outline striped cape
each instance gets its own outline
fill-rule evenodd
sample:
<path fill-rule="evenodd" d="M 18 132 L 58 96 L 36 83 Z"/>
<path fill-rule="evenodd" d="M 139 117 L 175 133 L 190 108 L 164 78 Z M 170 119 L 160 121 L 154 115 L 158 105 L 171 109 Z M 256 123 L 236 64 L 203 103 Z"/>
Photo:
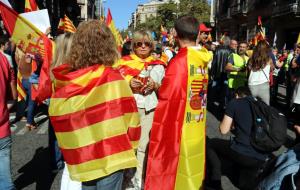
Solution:
<path fill-rule="evenodd" d="M 159 91 L 159 102 L 156 108 L 150 138 L 145 187 L 146 190 L 154 190 L 163 188 L 165 190 L 181 189 L 196 190 L 203 189 L 204 172 L 205 164 L 205 141 L 206 119 L 206 98 L 208 81 L 207 64 L 211 57 L 207 50 L 203 47 L 200 51 L 190 47 L 180 49 L 176 57 L 172 59 L 168 66 L 165 77 Z"/>
<path fill-rule="evenodd" d="M 124 76 L 125 80 L 129 82 L 132 78 L 139 75 L 141 71 L 149 65 L 162 65 L 166 67 L 166 63 L 163 61 L 162 60 L 158 60 L 152 56 L 147 57 L 146 59 L 142 59 L 135 55 L 136 54 L 130 54 L 132 55 L 122 57 L 115 66 L 115 67 L 119 69 L 120 73 Z"/>
<path fill-rule="evenodd" d="M 117 70 L 110 67 L 96 65 L 75 71 L 71 71 L 68 65 L 65 64 L 53 69 L 53 73 L 55 78 L 54 85 L 54 91 L 50 100 L 49 114 L 58 142 L 60 148 L 67 164 L 71 179 L 78 181 L 89 181 L 106 176 L 116 171 L 137 166 L 137 162 L 134 151 L 137 147 L 140 136 L 140 131 L 139 118 L 135 101 L 130 88 L 127 83 Z"/>

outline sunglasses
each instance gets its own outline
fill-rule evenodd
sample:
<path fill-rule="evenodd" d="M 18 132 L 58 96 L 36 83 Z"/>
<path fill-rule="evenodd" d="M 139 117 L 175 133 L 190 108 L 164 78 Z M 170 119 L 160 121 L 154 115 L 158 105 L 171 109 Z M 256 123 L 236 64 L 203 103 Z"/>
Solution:
<path fill-rule="evenodd" d="M 151 44 L 153 43 L 149 42 L 145 41 L 147 42 L 136 42 L 133 44 L 137 47 L 142 47 L 144 43 L 145 47 L 150 47 L 153 45 Z"/>

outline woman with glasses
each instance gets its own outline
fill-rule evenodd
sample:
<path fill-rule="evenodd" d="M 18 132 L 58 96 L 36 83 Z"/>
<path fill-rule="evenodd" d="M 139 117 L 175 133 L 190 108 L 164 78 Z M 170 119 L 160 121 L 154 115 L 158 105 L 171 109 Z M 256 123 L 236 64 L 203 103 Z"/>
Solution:
<path fill-rule="evenodd" d="M 138 109 L 141 121 L 141 136 L 139 144 L 137 151 L 138 165 L 133 182 L 136 189 L 141 189 L 143 185 L 143 178 L 146 167 L 145 168 L 144 160 L 147 156 L 146 150 L 149 142 L 149 134 L 152 126 L 154 111 L 158 103 L 158 99 L 156 93 L 160 85 L 165 74 L 165 63 L 159 59 L 156 58 L 151 55 L 154 47 L 153 40 L 150 32 L 141 30 L 134 33 L 132 41 L 132 48 L 133 52 L 131 55 L 122 57 L 122 58 L 119 62 L 118 68 L 122 74 L 128 82 L 134 94 Z"/>

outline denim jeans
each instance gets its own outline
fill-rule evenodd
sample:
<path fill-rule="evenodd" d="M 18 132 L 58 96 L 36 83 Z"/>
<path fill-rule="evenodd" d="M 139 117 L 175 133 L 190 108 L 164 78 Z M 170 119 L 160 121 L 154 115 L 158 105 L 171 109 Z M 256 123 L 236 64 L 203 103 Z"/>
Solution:
<path fill-rule="evenodd" d="M 27 123 L 30 124 L 34 124 L 34 112 L 36 104 L 32 99 L 31 92 L 31 83 L 29 83 L 29 79 L 22 79 L 22 84 L 27 94 L 26 101 L 28 106 L 27 113 Z"/>
<path fill-rule="evenodd" d="M 9 135 L 8 137 L 2 138 L 0 138 L 0 189 L 7 190 L 13 190 L 15 189 L 14 185 L 12 181 L 11 174 L 11 142 L 12 144 L 11 138 Z"/>
<path fill-rule="evenodd" d="M 49 139 L 49 143 L 50 159 L 51 169 L 56 170 L 56 169 L 60 170 L 60 169 L 64 168 L 64 161 L 63 156 L 60 149 L 59 150 L 58 144 L 53 127 L 51 124 L 51 122 L 49 119 L 48 133 Z"/>
<path fill-rule="evenodd" d="M 120 190 L 122 189 L 123 175 L 124 171 L 122 170 L 120 170 L 116 172 L 109 175 L 95 180 L 86 182 L 82 182 L 82 190 Z"/>

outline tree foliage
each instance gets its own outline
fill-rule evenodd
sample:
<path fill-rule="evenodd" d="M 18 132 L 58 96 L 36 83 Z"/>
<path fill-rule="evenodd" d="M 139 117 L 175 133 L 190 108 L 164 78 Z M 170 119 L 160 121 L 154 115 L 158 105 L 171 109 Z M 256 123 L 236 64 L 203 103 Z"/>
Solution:
<path fill-rule="evenodd" d="M 147 18 L 145 23 L 137 23 L 135 30 L 144 29 L 145 29 L 157 32 L 155 33 L 160 33 L 160 27 L 161 25 L 169 29 L 173 27 L 174 25 L 175 20 L 179 17 L 183 15 L 190 15 L 196 17 L 199 21 L 200 22 L 209 22 L 210 7 L 209 3 L 205 0 L 180 0 L 180 2 L 178 5 L 171 0 L 167 3 L 163 4 L 160 6 L 158 8 L 156 17 L 151 17 Z"/>

